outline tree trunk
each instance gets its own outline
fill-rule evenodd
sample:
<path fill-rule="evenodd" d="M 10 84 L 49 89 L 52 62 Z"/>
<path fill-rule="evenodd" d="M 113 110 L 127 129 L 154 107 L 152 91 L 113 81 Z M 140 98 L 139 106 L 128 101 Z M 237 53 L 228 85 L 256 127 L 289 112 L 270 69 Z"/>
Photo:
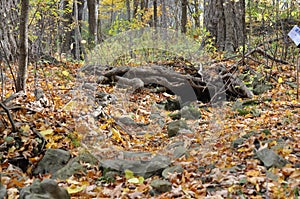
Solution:
<path fill-rule="evenodd" d="M 199 0 L 194 0 L 193 4 L 192 4 L 194 8 L 195 12 L 194 10 L 194 13 L 191 13 L 192 16 L 195 22 L 193 23 L 195 23 L 195 27 L 198 28 L 200 28 L 200 20 L 199 16 L 200 18 L 199 4 Z"/>
<path fill-rule="evenodd" d="M 164 4 L 166 4 L 165 0 L 161 0 L 162 10 L 162 22 L 161 27 L 166 28 L 167 28 L 167 12 L 166 5 Z"/>
<path fill-rule="evenodd" d="M 144 21 L 143 16 L 143 15 L 147 9 L 148 4 L 144 1 L 146 0 L 141 0 L 140 3 L 140 8 L 142 12 L 141 15 L 141 21 Z"/>
<path fill-rule="evenodd" d="M 204 24 L 207 30 L 210 32 L 211 36 L 215 38 L 215 43 L 219 50 L 224 50 L 228 52 L 232 52 L 236 50 L 241 44 L 242 46 L 245 36 L 244 32 L 245 18 L 245 0 L 234 1 L 228 0 L 204 0 Z"/>
<path fill-rule="evenodd" d="M 130 21 L 131 19 L 131 11 L 130 4 L 130 0 L 126 0 L 126 6 L 127 16 L 127 20 Z"/>
<path fill-rule="evenodd" d="M 156 29 L 157 25 L 157 21 L 158 17 L 157 10 L 157 0 L 153 0 L 153 25 Z"/>
<path fill-rule="evenodd" d="M 71 50 L 70 47 L 72 43 L 72 38 L 74 34 L 74 31 L 70 30 L 69 30 L 71 25 L 73 22 L 72 16 L 72 12 L 66 10 L 72 10 L 73 7 L 72 2 L 71 2 L 67 0 L 61 0 L 63 1 L 62 4 L 61 9 L 65 11 L 64 12 L 62 16 L 64 20 L 63 19 L 61 27 L 62 27 L 61 33 L 62 31 L 61 38 L 61 52 L 64 53 L 71 54 Z"/>
<path fill-rule="evenodd" d="M 28 60 L 28 20 L 29 4 L 29 0 L 22 0 L 21 2 L 20 29 L 20 45 L 19 49 L 20 53 L 19 60 L 19 64 L 16 89 L 17 92 L 22 91 L 26 92 L 26 79 L 27 73 L 26 75 L 27 70 Z"/>
<path fill-rule="evenodd" d="M 181 29 L 182 33 L 186 33 L 187 29 L 187 12 L 188 0 L 181 0 L 182 6 L 181 21 Z"/>
<path fill-rule="evenodd" d="M 139 0 L 134 0 L 133 9 L 133 17 L 136 18 L 138 17 L 138 12 Z"/>
<path fill-rule="evenodd" d="M 16 57 L 18 57 L 18 31 L 15 27 L 19 26 L 18 25 L 18 11 L 17 0 L 8 0 L 4 1 L 0 1 L 0 61 L 4 60 L 3 59 L 7 62 L 14 62 L 16 61 Z"/>
<path fill-rule="evenodd" d="M 89 31 L 89 41 L 88 41 L 90 46 L 93 46 L 97 44 L 97 39 L 98 41 L 97 35 L 97 31 L 98 13 L 98 4 L 97 0 L 87 0 L 87 4 L 89 13 L 88 15 Z"/>
<path fill-rule="evenodd" d="M 82 41 L 81 30 L 81 22 L 83 18 L 83 12 L 84 0 L 76 1 L 78 0 L 73 0 L 74 7 L 73 7 L 75 27 L 74 28 L 74 39 L 73 52 L 75 59 L 79 60 L 82 59 L 87 59 L 87 57 L 84 46 L 81 42 Z M 83 57 L 82 55 L 83 53 Z"/>

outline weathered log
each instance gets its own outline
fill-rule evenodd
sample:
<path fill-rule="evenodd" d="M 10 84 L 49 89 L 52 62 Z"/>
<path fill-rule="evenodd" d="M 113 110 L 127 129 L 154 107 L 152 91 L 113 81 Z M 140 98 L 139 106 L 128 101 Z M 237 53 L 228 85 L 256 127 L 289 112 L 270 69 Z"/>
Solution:
<path fill-rule="evenodd" d="M 182 74 L 160 65 L 150 65 L 152 66 L 138 67 L 130 67 L 126 66 L 107 68 L 102 71 L 102 76 L 108 79 L 112 82 L 117 82 L 117 86 L 124 88 L 129 88 L 133 91 L 141 87 L 149 85 L 160 85 L 166 88 L 171 92 L 177 95 L 181 98 L 182 103 L 190 102 L 196 100 L 207 102 L 215 102 L 219 100 L 225 100 L 225 97 L 230 98 L 235 98 L 239 97 L 252 98 L 253 94 L 237 76 L 237 75 L 231 73 L 223 68 L 215 68 L 210 71 L 206 71 L 202 73 L 188 74 Z"/>

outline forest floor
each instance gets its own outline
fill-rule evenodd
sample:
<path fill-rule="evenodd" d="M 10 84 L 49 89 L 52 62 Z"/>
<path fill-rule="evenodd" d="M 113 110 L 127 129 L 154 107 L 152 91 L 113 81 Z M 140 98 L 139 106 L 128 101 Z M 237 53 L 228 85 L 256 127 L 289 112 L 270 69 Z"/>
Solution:
<path fill-rule="evenodd" d="M 164 178 L 157 175 L 144 179 L 131 174 L 120 174 L 111 180 L 103 177 L 103 170 L 97 166 L 91 165 L 84 165 L 88 168 L 84 173 L 75 175 L 65 180 L 58 180 L 60 186 L 67 189 L 72 198 L 214 198 L 299 198 L 300 188 L 300 105 L 296 98 L 295 77 L 295 71 L 285 64 L 268 71 L 272 77 L 269 82 L 273 88 L 251 99 L 240 99 L 226 102 L 220 107 L 215 107 L 208 104 L 197 103 L 201 116 L 193 125 L 192 132 L 169 137 L 165 126 L 161 128 L 149 127 L 153 132 L 140 137 L 115 128 L 111 119 L 103 119 L 97 123 L 102 132 L 109 134 L 104 141 L 106 146 L 114 146 L 121 150 L 132 150 L 159 153 L 171 142 L 182 141 L 188 149 L 188 153 L 172 161 L 172 165 L 180 165 L 184 170 L 179 173 L 173 173 L 167 179 L 172 185 L 172 189 L 164 193 L 157 194 L 152 192 L 151 182 L 155 179 Z M 1 182 L 8 189 L 9 198 L 17 198 L 20 189 L 30 185 L 35 178 L 49 178 L 50 174 L 34 176 L 33 171 L 37 164 L 43 157 L 45 150 L 49 148 L 58 148 L 70 151 L 73 157 L 78 156 L 84 148 L 81 144 L 84 136 L 84 127 L 78 125 L 71 109 L 72 90 L 75 84 L 77 72 L 81 64 L 67 63 L 63 65 L 46 64 L 36 67 L 30 66 L 28 80 L 28 91 L 25 97 L 20 97 L 12 100 L 9 106 L 19 133 L 11 133 L 11 126 L 4 111 L 0 113 L 1 148 Z M 113 104 L 106 106 L 104 110 L 108 115 L 121 115 L 125 112 L 132 115 L 136 122 L 149 122 L 150 108 L 153 102 L 160 102 L 171 96 L 165 93 L 152 93 L 148 90 L 132 93 L 129 100 L 132 106 L 123 105 L 119 107 Z M 268 147 L 287 162 L 282 166 L 273 161 L 268 168 L 257 157 L 256 151 Z M 46 142 L 40 152 L 35 151 L 37 136 L 42 135 Z M 97 86 L 98 92 L 117 93 L 112 86 Z M 28 160 L 28 164 L 21 170 L 15 166 L 19 157 Z M 46 99 L 37 101 L 34 94 L 36 88 L 41 88 Z M 164 110 L 165 122 L 172 121 L 171 116 L 173 112 Z M 4 96 L 8 98 L 13 92 L 10 85 L 5 88 Z M 12 79 L 11 74 L 7 73 L 8 78 Z M 255 71 L 257 66 L 251 66 Z M 16 141 L 17 136 L 21 142 Z"/>

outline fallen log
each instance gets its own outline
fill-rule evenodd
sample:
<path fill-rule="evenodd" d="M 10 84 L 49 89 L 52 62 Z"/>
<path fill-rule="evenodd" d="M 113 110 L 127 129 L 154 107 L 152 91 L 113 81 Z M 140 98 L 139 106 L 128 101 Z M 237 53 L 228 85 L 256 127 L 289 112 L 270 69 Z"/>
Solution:
<path fill-rule="evenodd" d="M 237 76 L 237 75 L 231 73 L 220 65 L 217 65 L 213 68 L 207 71 L 203 71 L 200 73 L 186 74 L 182 74 L 162 65 L 149 65 L 151 66 L 131 67 L 126 66 L 114 67 L 108 67 L 101 72 L 102 79 L 106 79 L 108 83 L 115 83 L 118 87 L 130 89 L 133 93 L 137 89 L 145 86 L 154 85 L 159 85 L 165 87 L 170 92 L 180 97 L 182 103 L 198 100 L 204 102 L 215 102 L 228 99 L 234 99 L 239 97 L 244 98 L 252 98 L 253 94 Z"/>

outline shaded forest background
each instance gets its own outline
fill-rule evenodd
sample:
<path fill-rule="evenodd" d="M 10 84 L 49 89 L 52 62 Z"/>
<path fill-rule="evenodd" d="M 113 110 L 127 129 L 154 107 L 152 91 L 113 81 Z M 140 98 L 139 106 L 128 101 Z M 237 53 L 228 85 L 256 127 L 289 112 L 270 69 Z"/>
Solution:
<path fill-rule="evenodd" d="M 201 47 L 212 53 L 217 50 L 238 51 L 244 54 L 254 48 L 263 46 L 265 51 L 275 58 L 282 60 L 293 60 L 295 53 L 287 36 L 288 31 L 295 25 L 299 23 L 299 5 L 297 1 L 236 1 L 218 0 L 210 1 L 192 0 L 169 0 L 115 0 L 79 0 L 75 1 L 65 0 L 50 0 L 46 1 L 28 0 L 27 6 L 16 0 L 1 1 L 1 30 L 0 34 L 1 40 L 1 49 L 0 56 L 2 64 L 15 63 L 21 55 L 21 38 L 20 31 L 22 27 L 20 22 L 24 19 L 21 9 L 28 10 L 28 33 L 28 44 L 29 62 L 35 62 L 46 56 L 51 56 L 61 60 L 78 60 L 86 58 L 87 54 L 96 45 L 117 34 L 128 30 L 145 27 L 159 27 L 182 31 L 197 41 Z"/>

